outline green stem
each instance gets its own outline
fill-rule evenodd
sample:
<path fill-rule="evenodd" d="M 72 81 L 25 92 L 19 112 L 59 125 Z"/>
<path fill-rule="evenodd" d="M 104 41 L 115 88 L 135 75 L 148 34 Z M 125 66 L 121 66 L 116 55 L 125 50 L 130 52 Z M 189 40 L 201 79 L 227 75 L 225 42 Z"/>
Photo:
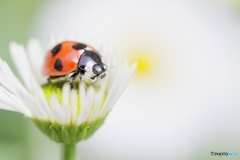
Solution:
<path fill-rule="evenodd" d="M 74 143 L 72 144 L 63 144 L 62 147 L 62 160 L 76 160 L 76 144 Z"/>

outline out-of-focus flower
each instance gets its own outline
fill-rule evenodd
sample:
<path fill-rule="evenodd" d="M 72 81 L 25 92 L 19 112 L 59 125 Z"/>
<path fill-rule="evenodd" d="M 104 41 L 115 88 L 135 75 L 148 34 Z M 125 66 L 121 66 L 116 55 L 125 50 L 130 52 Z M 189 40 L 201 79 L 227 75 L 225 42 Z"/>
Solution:
<path fill-rule="evenodd" d="M 109 112 L 127 85 L 137 65 L 135 64 L 129 67 L 127 62 L 118 61 L 111 48 L 100 50 L 101 55 L 105 58 L 105 61 L 108 66 L 115 66 L 108 71 L 107 75 L 100 83 L 97 87 L 92 85 L 88 86 L 87 90 L 80 82 L 78 87 L 71 88 L 69 84 L 64 81 L 61 81 L 53 83 L 48 83 L 45 77 L 42 76 L 42 67 L 44 60 L 44 53 L 38 40 L 31 38 L 26 49 L 21 45 L 14 42 L 10 42 L 10 53 L 16 67 L 20 75 L 21 80 L 16 77 L 6 62 L 0 59 L 0 101 L 3 105 L 0 106 L 0 108 L 21 113 L 33 120 L 36 125 L 47 135 L 52 139 L 57 142 L 68 144 L 75 143 L 80 140 L 86 139 L 94 133 L 101 125 Z M 52 40 L 53 45 L 55 41 L 57 40 Z"/>

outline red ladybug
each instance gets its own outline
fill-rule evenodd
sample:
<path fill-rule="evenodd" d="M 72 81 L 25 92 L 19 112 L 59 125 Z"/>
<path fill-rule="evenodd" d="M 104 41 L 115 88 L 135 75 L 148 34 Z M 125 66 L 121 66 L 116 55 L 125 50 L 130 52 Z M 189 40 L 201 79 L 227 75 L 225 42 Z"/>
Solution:
<path fill-rule="evenodd" d="M 71 41 L 65 41 L 58 44 L 50 50 L 47 54 L 43 68 L 43 73 L 45 76 L 49 76 L 49 80 L 52 79 L 68 75 L 68 74 L 72 73 L 68 80 L 71 84 L 73 82 L 75 78 L 76 78 L 78 74 L 81 81 L 86 72 L 89 73 L 90 77 L 91 80 L 95 80 L 98 78 L 104 78 L 106 74 L 107 67 L 102 61 L 102 59 L 98 52 L 92 47 L 82 43 Z"/>

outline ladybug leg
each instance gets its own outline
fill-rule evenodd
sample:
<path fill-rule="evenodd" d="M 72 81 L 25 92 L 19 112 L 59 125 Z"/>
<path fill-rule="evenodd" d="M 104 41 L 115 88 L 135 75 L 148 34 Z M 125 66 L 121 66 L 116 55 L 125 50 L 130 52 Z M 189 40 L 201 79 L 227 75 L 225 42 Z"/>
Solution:
<path fill-rule="evenodd" d="M 48 77 L 47 79 L 48 83 L 51 83 L 51 77 Z"/>
<path fill-rule="evenodd" d="M 72 83 L 76 78 L 79 73 L 79 71 L 74 72 L 68 79 L 68 81 L 71 85 Z"/>
<path fill-rule="evenodd" d="M 74 83 L 73 83 L 79 73 L 78 69 L 77 71 L 75 71 L 68 79 L 69 84 L 70 83 L 71 88 L 72 90 L 75 86 Z"/>
<path fill-rule="evenodd" d="M 91 80 L 95 81 L 97 79 L 98 75 L 96 75 L 92 77 L 91 76 Z"/>
<path fill-rule="evenodd" d="M 59 78 L 57 76 L 57 78 L 54 76 L 49 76 L 47 79 L 48 83 L 52 83 L 52 80 Z"/>
<path fill-rule="evenodd" d="M 80 75 L 79 73 L 80 83 L 82 83 L 83 84 L 85 89 L 87 90 L 87 86 L 82 79 L 84 75 L 85 71 L 85 70 L 80 69 Z"/>
<path fill-rule="evenodd" d="M 100 79 L 102 79 L 106 77 L 106 73 L 104 73 L 100 75 Z"/>
<path fill-rule="evenodd" d="M 54 80 L 58 79 L 62 77 L 65 77 L 63 76 L 49 76 L 47 79 L 48 83 L 52 83 L 52 80 Z"/>

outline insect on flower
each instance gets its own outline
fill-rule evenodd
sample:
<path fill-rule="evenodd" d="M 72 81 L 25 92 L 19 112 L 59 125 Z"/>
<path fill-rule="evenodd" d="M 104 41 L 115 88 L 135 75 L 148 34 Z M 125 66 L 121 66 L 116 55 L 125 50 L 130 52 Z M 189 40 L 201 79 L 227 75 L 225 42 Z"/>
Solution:
<path fill-rule="evenodd" d="M 72 84 L 72 83 L 76 78 L 79 74 L 80 81 L 83 81 L 82 80 L 87 83 L 94 81 L 95 81 L 100 78 L 101 79 L 105 77 L 106 75 L 107 68 L 106 64 L 103 63 L 102 58 L 98 52 L 97 50 L 90 46 L 85 44 L 73 41 L 63 41 L 51 49 L 47 54 L 43 68 L 43 74 L 47 76 L 49 76 L 48 80 L 59 78 L 64 76 L 69 75 L 68 81 Z"/>
<path fill-rule="evenodd" d="M 16 77 L 6 62 L 0 58 L 0 109 L 15 111 L 23 114 L 33 120 L 33 121 L 42 132 L 58 143 L 69 144 L 74 144 L 79 141 L 87 139 L 101 126 L 117 100 L 123 92 L 132 76 L 137 64 L 130 65 L 125 61 L 120 61 L 113 52 L 112 48 L 97 46 L 105 60 L 103 64 L 102 58 L 94 48 L 78 42 L 78 40 L 74 41 L 64 41 L 57 45 L 45 55 L 46 52 L 42 50 L 40 42 L 36 39 L 31 39 L 26 48 L 22 45 L 15 42 L 10 42 L 10 54 L 23 82 Z M 48 83 L 45 76 L 41 73 L 44 72 L 49 78 L 56 77 L 54 78 L 69 76 L 69 79 L 72 83 L 77 76 L 80 75 L 84 82 L 86 77 L 91 81 L 99 79 L 98 84 L 94 85 L 88 84 L 87 89 L 84 83 L 74 83 L 74 87 L 64 81 L 60 81 L 55 83 Z M 116 66 L 108 72 L 106 76 L 106 66 Z M 57 44 L 54 38 L 52 43 Z M 89 77 L 86 76 L 88 74 L 92 75 Z"/>

